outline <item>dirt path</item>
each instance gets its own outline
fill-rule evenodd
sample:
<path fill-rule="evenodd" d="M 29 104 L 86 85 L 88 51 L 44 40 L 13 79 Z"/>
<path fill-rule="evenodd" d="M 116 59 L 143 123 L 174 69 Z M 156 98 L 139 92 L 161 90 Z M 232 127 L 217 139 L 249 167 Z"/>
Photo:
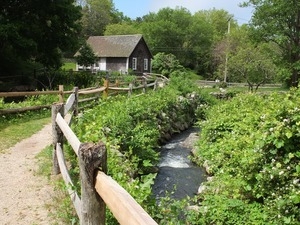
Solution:
<path fill-rule="evenodd" d="M 35 157 L 38 153 L 52 142 L 51 131 L 51 124 L 47 124 L 42 130 L 30 137 L 20 142 L 3 154 L 0 154 L 0 220 L 2 225 L 16 225 L 20 224 L 24 225 L 47 224 L 47 225 L 52 223 L 49 214 L 49 207 L 46 206 L 52 202 L 53 187 L 48 182 L 46 178 L 35 175 L 38 168 L 37 161 Z"/>

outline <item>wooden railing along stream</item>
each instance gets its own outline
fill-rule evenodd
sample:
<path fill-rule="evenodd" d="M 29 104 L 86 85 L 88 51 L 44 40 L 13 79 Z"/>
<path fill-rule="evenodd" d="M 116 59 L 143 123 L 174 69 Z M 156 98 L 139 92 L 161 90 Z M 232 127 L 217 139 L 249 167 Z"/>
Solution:
<path fill-rule="evenodd" d="M 84 93 L 79 90 L 76 87 L 65 103 L 57 103 L 52 105 L 53 144 L 53 172 L 57 174 L 61 173 L 64 180 L 75 209 L 80 220 L 80 225 L 94 225 L 98 224 L 105 225 L 105 208 L 108 207 L 120 224 L 127 225 L 152 225 L 157 224 L 149 215 L 133 198 L 130 194 L 115 181 L 110 176 L 106 175 L 107 167 L 107 157 L 105 144 L 101 142 L 97 143 L 81 143 L 80 141 L 69 126 L 72 116 L 78 114 L 78 95 Z M 63 153 L 64 140 L 66 140 L 73 149 L 79 160 L 81 191 L 81 196 L 78 195 L 74 188 Z M 131 91 L 138 87 L 129 86 L 129 88 L 121 88 L 113 87 L 108 89 L 118 91 Z M 139 88 L 156 87 L 157 79 L 152 83 L 148 84 L 145 81 Z M 97 89 L 107 95 L 108 88 L 102 88 Z M 89 90 L 84 92 L 87 93 L 94 93 L 95 90 Z"/>
<path fill-rule="evenodd" d="M 121 92 L 128 92 L 128 95 L 131 95 L 134 90 L 142 89 L 144 93 L 147 88 L 151 88 L 156 89 L 156 87 L 162 83 L 166 82 L 168 80 L 163 75 L 155 74 L 145 73 L 143 77 L 137 77 L 141 85 L 135 86 L 131 83 L 121 83 L 117 79 L 114 84 L 110 82 L 106 79 L 102 87 L 92 87 L 78 90 L 78 96 L 80 96 L 80 99 L 78 99 L 78 103 L 96 100 L 100 98 L 102 93 L 104 99 L 110 95 L 114 95 Z M 64 96 L 67 95 L 72 94 L 74 90 L 70 91 L 65 91 L 63 85 L 60 85 L 58 90 L 44 91 L 38 91 L 6 92 L 0 92 L 0 98 L 13 97 L 31 96 L 50 95 L 58 95 L 59 97 L 58 102 L 64 102 Z M 35 110 L 39 110 L 45 108 L 51 108 L 51 105 L 40 105 L 38 106 L 29 106 L 20 108 L 0 109 L 0 115 L 19 113 Z M 90 96 L 93 95 L 93 97 L 84 97 L 86 96 Z"/>

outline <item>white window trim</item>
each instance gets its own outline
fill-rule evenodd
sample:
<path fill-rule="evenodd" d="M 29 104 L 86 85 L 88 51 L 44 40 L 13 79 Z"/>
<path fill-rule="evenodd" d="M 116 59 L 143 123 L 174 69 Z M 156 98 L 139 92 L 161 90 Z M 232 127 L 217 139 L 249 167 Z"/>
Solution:
<path fill-rule="evenodd" d="M 147 71 L 148 69 L 148 59 L 146 57 L 144 60 L 144 70 Z"/>
<path fill-rule="evenodd" d="M 132 59 L 132 68 L 133 70 L 137 70 L 137 58 L 135 57 L 133 58 Z"/>

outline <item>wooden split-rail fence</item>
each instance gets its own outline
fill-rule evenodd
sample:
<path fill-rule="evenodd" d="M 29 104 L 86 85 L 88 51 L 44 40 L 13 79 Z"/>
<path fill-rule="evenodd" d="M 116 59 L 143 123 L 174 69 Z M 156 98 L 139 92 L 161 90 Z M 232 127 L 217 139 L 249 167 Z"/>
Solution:
<path fill-rule="evenodd" d="M 159 86 L 164 85 L 168 80 L 167 78 L 159 74 L 148 73 L 144 73 L 142 77 L 137 77 L 137 80 L 140 84 L 136 86 L 133 85 L 133 83 L 127 83 L 121 82 L 117 80 L 113 83 L 106 79 L 102 87 L 94 87 L 83 89 L 78 90 L 78 95 L 81 97 L 78 99 L 78 103 L 86 102 L 95 100 L 100 98 L 102 93 L 103 98 L 123 92 L 128 92 L 129 97 L 135 90 L 141 90 L 145 93 L 147 88 L 151 88 L 155 89 Z M 59 90 L 45 91 L 7 92 L 0 92 L 0 98 L 13 97 L 31 96 L 48 95 L 59 95 L 59 102 L 64 102 L 64 96 L 74 93 L 72 91 L 64 91 L 63 85 L 59 85 Z M 19 113 L 35 110 L 39 110 L 45 108 L 51 108 L 51 105 L 40 105 L 38 106 L 31 106 L 20 108 L 0 109 L 0 115 Z M 86 96 L 90 96 L 94 95 L 93 97 L 89 97 L 83 98 Z"/>
<path fill-rule="evenodd" d="M 80 92 L 76 87 L 65 103 L 57 103 L 52 105 L 53 150 L 53 171 L 55 175 L 61 173 L 64 180 L 75 209 L 80 221 L 81 225 L 105 225 L 105 211 L 107 206 L 121 225 L 152 225 L 157 224 L 141 206 L 134 200 L 132 196 L 115 181 L 110 176 L 106 175 L 107 167 L 107 156 L 105 144 L 101 142 L 97 143 L 81 143 L 78 138 L 69 126 L 73 115 L 77 116 L 78 110 L 78 96 Z M 67 164 L 64 158 L 63 148 L 65 139 L 72 148 L 79 160 L 81 191 L 81 196 L 75 191 L 73 183 L 69 174 Z M 152 87 L 157 85 L 157 80 L 152 84 L 142 84 L 140 88 Z M 99 88 L 104 92 L 104 96 L 108 95 L 106 94 L 107 88 Z M 123 91 L 113 86 L 111 90 Z M 131 91 L 135 88 L 131 86 L 126 91 Z M 89 93 L 94 92 L 91 89 Z"/>

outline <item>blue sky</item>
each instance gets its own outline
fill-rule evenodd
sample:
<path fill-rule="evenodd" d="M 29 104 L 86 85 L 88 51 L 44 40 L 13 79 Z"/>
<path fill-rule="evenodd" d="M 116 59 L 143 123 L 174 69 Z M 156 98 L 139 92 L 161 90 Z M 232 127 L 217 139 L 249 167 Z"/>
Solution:
<path fill-rule="evenodd" d="M 174 8 L 178 6 L 186 8 L 192 13 L 194 13 L 200 10 L 206 10 L 214 8 L 219 9 L 223 9 L 234 15 L 235 19 L 237 20 L 239 24 L 248 23 L 251 17 L 252 13 L 252 9 L 248 8 L 241 8 L 237 5 L 244 0 L 113 0 L 115 6 L 118 11 L 123 12 L 124 15 L 134 19 L 137 17 L 141 17 L 151 12 L 156 12 L 160 9 L 166 7 Z"/>

